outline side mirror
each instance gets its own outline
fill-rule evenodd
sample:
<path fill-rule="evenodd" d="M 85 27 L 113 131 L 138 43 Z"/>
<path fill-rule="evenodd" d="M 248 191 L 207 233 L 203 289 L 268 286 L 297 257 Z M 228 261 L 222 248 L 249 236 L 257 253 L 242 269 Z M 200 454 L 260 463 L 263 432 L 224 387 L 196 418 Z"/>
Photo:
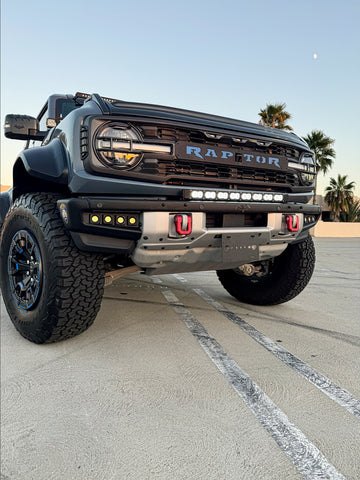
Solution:
<path fill-rule="evenodd" d="M 28 140 L 34 140 L 38 139 L 37 134 L 39 130 L 39 124 L 37 119 L 30 116 L 24 115 L 9 114 L 5 116 L 4 132 L 6 137 L 11 139 Z"/>

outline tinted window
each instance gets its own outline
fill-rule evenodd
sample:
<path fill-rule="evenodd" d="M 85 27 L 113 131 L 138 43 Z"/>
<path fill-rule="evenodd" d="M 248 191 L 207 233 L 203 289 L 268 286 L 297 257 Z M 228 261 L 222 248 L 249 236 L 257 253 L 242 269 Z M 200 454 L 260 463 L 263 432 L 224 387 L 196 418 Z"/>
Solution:
<path fill-rule="evenodd" d="M 58 99 L 56 102 L 56 117 L 60 119 L 62 119 L 66 117 L 69 113 L 79 107 L 80 105 L 76 104 L 74 100 L 68 99 Z"/>

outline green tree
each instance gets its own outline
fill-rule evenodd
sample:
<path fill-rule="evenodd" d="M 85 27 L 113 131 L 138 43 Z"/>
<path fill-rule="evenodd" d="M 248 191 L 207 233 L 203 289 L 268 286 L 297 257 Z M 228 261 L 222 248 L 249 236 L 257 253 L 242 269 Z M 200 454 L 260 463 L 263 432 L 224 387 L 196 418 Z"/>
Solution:
<path fill-rule="evenodd" d="M 355 187 L 355 182 L 351 182 L 347 183 L 347 175 L 341 176 L 339 173 L 337 179 L 331 178 L 330 181 L 330 185 L 326 189 L 325 201 L 327 202 L 331 210 L 337 219 L 341 220 L 340 216 L 342 212 L 348 212 L 350 206 L 353 202 L 353 191 Z"/>
<path fill-rule="evenodd" d="M 346 212 L 341 212 L 340 215 L 340 221 L 347 222 L 360 222 L 360 201 L 356 200 L 351 202 Z"/>
<path fill-rule="evenodd" d="M 321 172 L 324 174 L 326 174 L 333 164 L 333 160 L 336 155 L 334 148 L 331 146 L 334 144 L 335 140 L 327 136 L 320 130 L 314 130 L 309 134 L 303 138 L 315 155 L 317 172 Z"/>
<path fill-rule="evenodd" d="M 291 114 L 286 111 L 286 103 L 278 104 L 267 104 L 265 109 L 260 110 L 259 115 L 261 119 L 260 119 L 259 123 L 262 125 L 280 129 L 292 130 L 292 127 L 285 123 L 291 118 Z"/>
<path fill-rule="evenodd" d="M 335 141 L 335 140 L 327 136 L 320 130 L 313 130 L 305 137 L 303 137 L 304 141 L 308 144 L 309 148 L 315 153 L 316 169 L 317 173 L 321 172 L 325 175 L 332 166 L 336 155 L 334 148 L 332 147 Z M 317 187 L 317 177 L 315 181 L 314 192 L 314 203 L 315 203 Z"/>

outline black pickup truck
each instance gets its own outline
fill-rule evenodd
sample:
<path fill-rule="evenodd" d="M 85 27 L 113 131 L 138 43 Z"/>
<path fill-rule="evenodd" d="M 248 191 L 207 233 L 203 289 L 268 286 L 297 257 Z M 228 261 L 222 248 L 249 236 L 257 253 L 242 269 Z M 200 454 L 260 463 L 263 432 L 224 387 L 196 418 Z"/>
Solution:
<path fill-rule="evenodd" d="M 300 293 L 310 280 L 314 268 L 315 254 L 309 231 L 319 219 L 320 207 L 311 204 L 316 173 L 314 157 L 305 142 L 293 133 L 228 118 L 162 106 L 135 103 L 79 93 L 73 95 L 51 95 L 36 119 L 25 115 L 7 115 L 5 119 L 5 137 L 26 140 L 26 147 L 18 156 L 13 167 L 13 189 L 0 195 L 1 251 L 1 286 L 7 311 L 15 326 L 24 337 L 36 343 L 59 341 L 83 332 L 93 323 L 101 304 L 104 286 L 117 278 L 138 270 L 149 275 L 208 270 L 216 270 L 219 280 L 228 292 L 242 302 L 260 305 L 272 305 L 288 301 Z"/>

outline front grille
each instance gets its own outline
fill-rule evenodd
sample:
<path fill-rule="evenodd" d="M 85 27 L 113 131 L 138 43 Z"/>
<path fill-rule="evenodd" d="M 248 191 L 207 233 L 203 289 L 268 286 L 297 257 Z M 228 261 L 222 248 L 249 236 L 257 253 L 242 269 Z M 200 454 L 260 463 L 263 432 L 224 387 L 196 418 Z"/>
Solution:
<path fill-rule="evenodd" d="M 202 162 L 195 162 L 183 160 L 157 160 L 156 162 L 142 163 L 139 172 L 144 174 L 157 175 L 164 178 L 165 184 L 178 184 L 178 180 L 186 181 L 188 178 L 192 182 L 215 182 L 221 180 L 220 184 L 225 182 L 235 185 L 251 182 L 265 183 L 276 185 L 289 185 L 293 186 L 297 185 L 297 176 L 287 172 L 236 166 L 232 166 Z"/>
<path fill-rule="evenodd" d="M 155 158 L 146 158 L 132 171 L 143 175 L 147 178 L 153 177 L 153 181 L 160 182 L 167 185 L 177 185 L 207 187 L 230 188 L 237 189 L 241 186 L 254 185 L 271 190 L 282 189 L 289 190 L 293 187 L 299 185 L 299 179 L 297 174 L 289 171 L 279 171 L 268 168 L 249 167 L 242 162 L 244 153 L 259 155 L 264 154 L 285 157 L 297 162 L 302 154 L 301 150 L 280 142 L 269 142 L 248 138 L 242 138 L 241 143 L 237 143 L 235 138 L 229 135 L 221 135 L 221 138 L 210 138 L 204 131 L 191 129 L 150 125 L 138 125 L 144 136 L 144 141 L 182 142 L 186 141 L 192 144 L 202 144 L 207 147 L 237 148 L 239 152 L 233 160 L 226 163 L 186 159 L 162 156 Z"/>
<path fill-rule="evenodd" d="M 267 154 L 274 155 L 285 156 L 294 160 L 299 160 L 301 153 L 298 149 L 293 148 L 275 143 L 271 143 L 271 145 L 259 145 L 253 140 L 249 139 L 244 145 L 247 151 L 250 149 L 251 153 L 258 154 Z M 239 147 L 239 145 L 230 138 L 223 137 L 220 142 L 211 141 L 207 138 L 204 138 L 203 132 L 191 132 L 186 140 L 195 143 L 200 144 L 202 143 L 209 146 L 213 145 L 227 147 Z M 181 135 L 179 139 L 183 139 L 183 135 Z"/>

